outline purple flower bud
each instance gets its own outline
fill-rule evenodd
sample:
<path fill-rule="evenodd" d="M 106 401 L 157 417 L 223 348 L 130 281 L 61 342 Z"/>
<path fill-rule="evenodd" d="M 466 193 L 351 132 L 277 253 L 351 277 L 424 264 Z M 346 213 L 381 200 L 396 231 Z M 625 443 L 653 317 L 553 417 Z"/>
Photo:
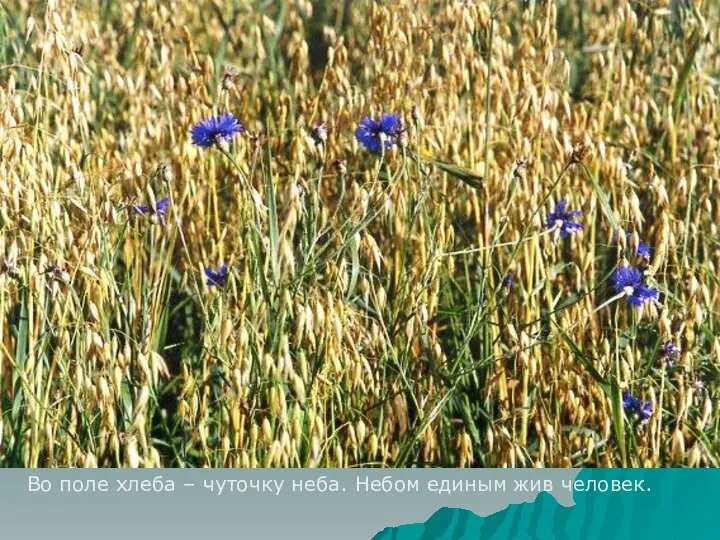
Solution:
<path fill-rule="evenodd" d="M 319 123 L 313 127 L 310 133 L 311 137 L 316 145 L 320 146 L 324 144 L 327 140 L 328 136 L 328 131 L 325 123 Z"/>

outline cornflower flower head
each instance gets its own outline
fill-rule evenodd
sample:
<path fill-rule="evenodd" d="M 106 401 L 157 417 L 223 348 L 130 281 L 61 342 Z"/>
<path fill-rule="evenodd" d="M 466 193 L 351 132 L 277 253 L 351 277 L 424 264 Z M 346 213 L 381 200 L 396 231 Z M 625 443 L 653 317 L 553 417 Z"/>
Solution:
<path fill-rule="evenodd" d="M 156 216 L 159 220 L 162 226 L 166 226 L 166 214 L 170 201 L 170 197 L 165 197 L 158 201 L 157 201 L 154 208 L 148 205 L 132 205 L 132 210 L 135 214 L 149 216 L 149 217 Z"/>
<path fill-rule="evenodd" d="M 222 288 L 226 285 L 228 276 L 229 275 L 230 267 L 224 264 L 215 270 L 215 269 L 208 267 L 204 268 L 204 273 L 207 279 L 207 284 L 209 288 L 215 286 L 217 287 Z"/>
<path fill-rule="evenodd" d="M 508 290 L 512 289 L 514 285 L 515 278 L 513 273 L 509 272 L 508 272 L 503 279 L 503 287 Z"/>
<path fill-rule="evenodd" d="M 640 409 L 637 414 L 640 417 L 641 423 L 645 423 L 649 421 L 652 416 L 653 412 L 653 406 L 649 401 L 645 401 L 642 405 Z"/>
<path fill-rule="evenodd" d="M 369 116 L 364 117 L 360 122 L 355 132 L 356 139 L 369 151 L 375 154 L 381 154 L 383 150 L 387 151 L 392 149 L 398 142 L 399 137 L 405 129 L 400 115 L 391 113 L 384 113 L 377 121 Z"/>
<path fill-rule="evenodd" d="M 652 252 L 652 248 L 647 244 L 641 241 L 640 241 L 637 247 L 636 251 L 636 255 L 645 259 L 650 259 Z"/>
<path fill-rule="evenodd" d="M 327 140 L 328 136 L 328 132 L 327 127 L 325 123 L 319 123 L 314 126 L 310 131 L 310 135 L 315 144 L 318 146 L 324 145 Z"/>
<path fill-rule="evenodd" d="M 235 115 L 228 113 L 223 113 L 218 116 L 209 118 L 193 126 L 191 130 L 192 143 L 202 148 L 209 148 L 216 146 L 222 149 L 227 150 L 229 143 L 236 135 L 244 132 L 245 128 Z"/>
<path fill-rule="evenodd" d="M 659 296 L 659 291 L 649 287 L 645 284 L 644 275 L 642 271 L 635 267 L 631 266 L 623 266 L 616 269 L 610 277 L 610 281 L 617 293 L 624 293 L 628 301 L 634 306 L 639 307 L 647 303 L 658 300 Z"/>
<path fill-rule="evenodd" d="M 53 279 L 59 282 L 64 283 L 69 283 L 71 280 L 69 273 L 64 270 L 59 264 L 53 263 L 44 270 L 43 274 L 50 274 Z"/>
<path fill-rule="evenodd" d="M 632 395 L 629 390 L 625 390 L 623 394 L 623 407 L 626 411 L 630 411 L 634 409 L 637 404 L 639 400 Z"/>
<path fill-rule="evenodd" d="M 3 263 L 2 268 L 0 268 L 0 274 L 5 274 L 9 276 L 14 279 L 18 279 L 20 276 L 20 272 L 17 265 L 17 261 L 13 259 L 5 259 Z"/>
<path fill-rule="evenodd" d="M 337 174 L 342 175 L 346 174 L 347 170 L 347 168 L 343 160 L 337 159 L 335 160 L 334 160 L 332 165 L 334 170 Z"/>
<path fill-rule="evenodd" d="M 677 361 L 681 355 L 681 351 L 680 347 L 670 342 L 666 342 L 662 345 L 661 352 L 662 357 L 665 361 L 666 365 L 670 370 L 674 365 L 675 361 Z"/>
<path fill-rule="evenodd" d="M 623 397 L 623 408 L 627 414 L 637 416 L 640 420 L 642 424 L 646 423 L 652 417 L 653 409 L 651 402 L 644 402 L 631 394 L 629 390 L 625 390 Z"/>
<path fill-rule="evenodd" d="M 652 249 L 650 245 L 646 243 L 640 240 L 635 250 L 635 255 L 644 259 L 649 260 L 652 255 Z M 626 238 L 628 242 L 631 242 L 633 237 L 633 232 L 626 232 Z M 619 235 L 617 231 L 613 236 L 613 243 L 618 243 Z"/>
<path fill-rule="evenodd" d="M 561 200 L 556 206 L 553 212 L 548 215 L 546 225 L 547 229 L 552 230 L 559 230 L 561 238 L 566 238 L 583 229 L 583 225 L 574 221 L 575 218 L 583 215 L 582 211 L 567 211 L 568 200 Z"/>

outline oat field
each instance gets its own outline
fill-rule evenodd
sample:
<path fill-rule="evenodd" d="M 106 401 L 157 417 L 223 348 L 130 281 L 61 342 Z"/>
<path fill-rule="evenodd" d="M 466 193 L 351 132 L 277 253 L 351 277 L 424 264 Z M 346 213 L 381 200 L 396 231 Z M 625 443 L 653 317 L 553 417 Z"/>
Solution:
<path fill-rule="evenodd" d="M 1 0 L 0 5 L 0 466 L 26 467 L 716 467 L 720 461 L 720 414 L 720 202 L 720 3 L 710 0 L 397 0 L 386 2 L 363 0 Z"/>

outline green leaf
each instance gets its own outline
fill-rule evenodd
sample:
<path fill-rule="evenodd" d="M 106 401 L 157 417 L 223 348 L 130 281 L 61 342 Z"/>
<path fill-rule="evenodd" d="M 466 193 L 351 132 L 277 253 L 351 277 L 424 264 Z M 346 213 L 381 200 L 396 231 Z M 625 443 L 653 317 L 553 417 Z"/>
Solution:
<path fill-rule="evenodd" d="M 680 107 L 681 99 L 684 94 L 684 90 L 692 68 L 694 64 L 697 53 L 703 40 L 703 36 L 698 32 L 694 37 L 690 47 L 690 49 L 686 56 L 676 87 L 673 94 L 672 103 L 672 109 L 673 115 L 676 119 Z"/>
<path fill-rule="evenodd" d="M 623 466 L 626 466 L 627 452 L 625 436 L 625 431 L 623 405 L 619 387 L 616 381 L 611 386 L 611 402 L 613 423 Z"/>
<path fill-rule="evenodd" d="M 603 212 L 611 224 L 612 230 L 618 230 L 619 226 L 609 202 L 607 195 L 602 190 L 596 178 L 591 173 L 585 164 L 581 163 L 583 169 L 591 182 L 596 195 L 600 201 Z"/>
<path fill-rule="evenodd" d="M 24 395 L 22 381 L 25 371 L 25 366 L 28 354 L 29 332 L 29 313 L 28 309 L 29 297 L 29 290 L 23 286 L 19 320 L 18 320 L 15 354 L 15 370 L 13 370 L 13 385 L 15 397 L 12 410 L 12 421 L 22 423 L 22 410 L 24 403 Z"/>
<path fill-rule="evenodd" d="M 483 183 L 483 177 L 476 174 L 468 169 L 436 160 L 432 158 L 425 158 L 432 164 L 441 170 L 451 175 L 472 187 L 479 190 L 482 189 Z"/>
<path fill-rule="evenodd" d="M 280 283 L 279 253 L 279 248 L 280 244 L 278 218 L 273 180 L 272 165 L 272 154 L 268 145 L 268 170 L 266 176 L 266 194 L 268 202 L 268 215 L 270 234 L 271 261 L 274 279 L 276 285 Z"/>
<path fill-rule="evenodd" d="M 611 396 L 611 385 L 608 380 L 603 377 L 595 368 L 592 363 L 592 359 L 585 355 L 577 345 L 559 326 L 555 321 L 552 321 L 560 334 L 568 345 L 573 356 L 582 363 L 585 368 L 608 396 Z"/>
<path fill-rule="evenodd" d="M 350 282 L 348 287 L 347 296 L 349 298 L 354 290 L 359 276 L 360 268 L 359 248 L 360 246 L 360 236 L 358 232 L 352 236 L 349 246 L 352 264 Z"/>

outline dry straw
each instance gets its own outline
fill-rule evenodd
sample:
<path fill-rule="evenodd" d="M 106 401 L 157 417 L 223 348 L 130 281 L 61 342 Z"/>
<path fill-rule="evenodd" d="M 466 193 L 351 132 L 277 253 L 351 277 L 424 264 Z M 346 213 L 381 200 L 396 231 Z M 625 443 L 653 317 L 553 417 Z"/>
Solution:
<path fill-rule="evenodd" d="M 551 1 L 547 2 L 284 2 L 242 11 L 214 0 L 25 3 L 11 0 L 0 17 L 0 464 L 5 466 L 134 467 L 563 466 L 716 466 L 719 461 L 715 383 L 720 359 L 718 253 L 720 130 L 717 111 L 720 13 L 716 2 Z M 229 112 L 244 125 L 233 136 L 193 145 L 192 126 Z M 354 136 L 366 117 L 383 129 Z M 682 351 L 670 359 L 663 352 L 668 342 Z M 641 277 L 615 273 L 633 267 Z"/>

